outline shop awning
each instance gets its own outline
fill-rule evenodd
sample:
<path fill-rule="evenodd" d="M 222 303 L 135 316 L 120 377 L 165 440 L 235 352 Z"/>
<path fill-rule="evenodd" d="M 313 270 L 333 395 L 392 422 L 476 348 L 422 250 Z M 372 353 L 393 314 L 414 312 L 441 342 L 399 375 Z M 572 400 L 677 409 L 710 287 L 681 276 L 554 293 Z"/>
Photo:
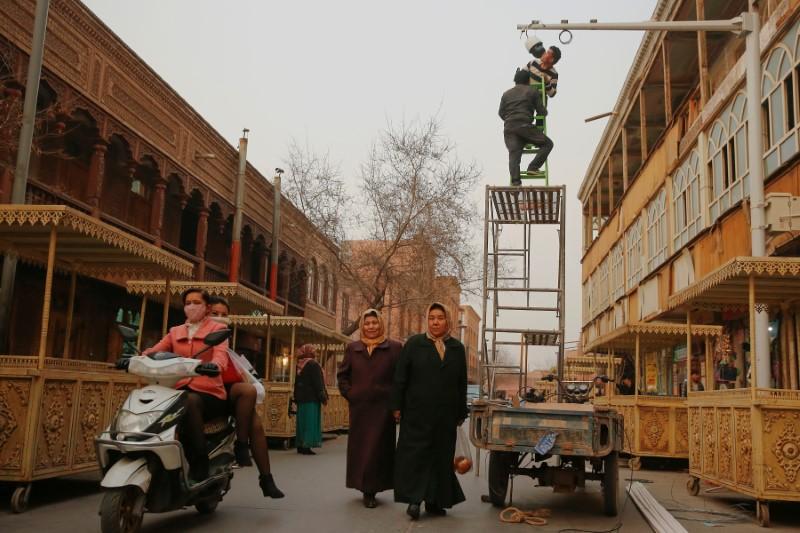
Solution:
<path fill-rule="evenodd" d="M 212 295 L 226 298 L 230 305 L 232 314 L 241 315 L 248 315 L 254 312 L 277 315 L 284 311 L 284 306 L 253 290 L 238 283 L 228 282 L 205 282 L 183 281 L 170 281 L 170 296 L 177 301 L 181 293 L 188 288 L 197 288 L 205 291 Z M 130 281 L 126 283 L 128 292 L 141 296 L 154 297 L 163 297 L 166 289 L 166 280 L 152 280 L 150 281 Z"/>
<path fill-rule="evenodd" d="M 700 308 L 718 310 L 740 306 L 747 306 L 749 297 L 749 280 L 752 275 L 754 281 L 756 302 L 764 304 L 774 304 L 788 302 L 800 298 L 800 257 L 736 257 L 688 287 L 670 296 L 667 302 L 667 310 L 673 310 L 681 307 Z"/>
<path fill-rule="evenodd" d="M 638 336 L 641 350 L 651 350 L 670 347 L 681 343 L 685 343 L 687 334 L 687 324 L 664 322 L 640 322 L 623 326 L 595 339 L 584 348 L 584 352 L 598 351 L 631 352 L 635 350 L 637 336 Z M 691 332 L 692 336 L 719 336 L 722 332 L 722 326 L 708 325 L 691 325 Z"/>
<path fill-rule="evenodd" d="M 103 279 L 152 278 L 169 274 L 184 278 L 192 276 L 193 264 L 123 231 L 77 210 L 61 205 L 2 204 L 0 208 L 0 251 L 18 256 L 21 260 L 47 265 L 49 246 L 53 235 L 51 230 L 55 229 L 55 268 L 66 271 L 73 271 L 86 276 Z"/>
<path fill-rule="evenodd" d="M 352 339 L 332 330 L 304 317 L 288 316 L 261 316 L 237 315 L 230 317 L 232 325 L 246 331 L 250 331 L 262 336 L 266 336 L 268 328 L 272 337 L 287 341 L 291 340 L 292 330 L 294 329 L 295 345 L 306 343 L 316 344 L 343 345 L 349 343 Z"/>

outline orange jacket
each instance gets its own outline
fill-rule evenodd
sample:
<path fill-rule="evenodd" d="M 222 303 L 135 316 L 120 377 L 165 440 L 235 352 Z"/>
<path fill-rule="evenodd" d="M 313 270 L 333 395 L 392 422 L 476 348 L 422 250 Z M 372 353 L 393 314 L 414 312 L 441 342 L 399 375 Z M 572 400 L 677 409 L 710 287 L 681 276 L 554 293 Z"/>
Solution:
<path fill-rule="evenodd" d="M 206 318 L 201 324 L 198 330 L 192 338 L 188 338 L 188 325 L 184 324 L 172 327 L 164 338 L 152 347 L 144 351 L 145 355 L 157 352 L 171 352 L 183 357 L 194 358 L 196 354 L 207 347 L 203 342 L 206 335 L 216 330 L 227 329 L 224 325 Z M 221 376 L 226 370 L 230 363 L 227 353 L 228 342 L 226 341 L 199 355 L 202 362 L 213 362 L 219 367 L 221 374 L 215 377 L 203 376 L 182 379 L 176 384 L 176 388 L 186 387 L 197 392 L 209 394 L 224 400 L 226 395 Z"/>

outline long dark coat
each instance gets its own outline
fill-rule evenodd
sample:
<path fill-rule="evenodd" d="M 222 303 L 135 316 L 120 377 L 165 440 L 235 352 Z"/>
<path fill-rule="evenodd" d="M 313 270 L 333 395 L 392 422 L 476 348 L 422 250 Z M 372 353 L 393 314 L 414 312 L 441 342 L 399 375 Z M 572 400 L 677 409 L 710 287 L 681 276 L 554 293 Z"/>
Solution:
<path fill-rule="evenodd" d="M 453 468 L 457 427 L 469 414 L 466 401 L 467 371 L 465 350 L 462 343 L 452 337 L 445 342 L 446 349 L 444 359 L 440 359 L 433 343 L 423 333 L 409 338 L 402 351 L 396 367 L 393 395 L 393 407 L 401 411 L 400 431 L 395 460 L 395 502 L 418 503 L 423 501 L 447 508 L 466 500 Z"/>
<path fill-rule="evenodd" d="M 395 340 L 387 340 L 374 348 L 371 357 L 362 341 L 351 342 L 347 347 L 344 358 L 337 373 L 338 385 L 343 397 L 348 400 L 350 421 L 347 451 L 347 465 L 346 486 L 367 493 L 375 493 L 393 488 L 394 451 L 396 430 L 390 404 L 395 366 L 403 346 Z"/>

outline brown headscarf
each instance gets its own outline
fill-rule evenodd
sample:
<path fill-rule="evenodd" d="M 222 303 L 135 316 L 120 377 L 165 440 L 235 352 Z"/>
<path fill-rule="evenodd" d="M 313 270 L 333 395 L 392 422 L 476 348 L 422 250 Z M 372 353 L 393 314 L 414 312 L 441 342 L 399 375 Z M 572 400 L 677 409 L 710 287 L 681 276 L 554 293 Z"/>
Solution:
<path fill-rule="evenodd" d="M 359 323 L 360 335 L 360 339 L 367 349 L 368 356 L 371 356 L 374 348 L 382 343 L 386 340 L 385 332 L 386 330 L 383 318 L 379 311 L 371 308 L 364 311 L 361 316 Z M 364 331 L 364 323 L 367 316 L 376 317 L 380 325 L 380 331 L 378 337 L 371 339 L 367 338 Z"/>
<path fill-rule="evenodd" d="M 297 373 L 299 374 L 307 363 L 315 359 L 316 351 L 313 345 L 309 344 L 303 344 L 298 350 L 296 354 L 297 358 Z"/>
<path fill-rule="evenodd" d="M 428 308 L 425 315 L 426 323 L 427 325 L 427 320 L 432 309 L 440 309 L 444 312 L 447 324 L 447 328 L 445 332 L 441 337 L 437 337 L 432 334 L 428 328 L 426 332 L 426 337 L 431 340 L 434 344 L 440 359 L 444 359 L 445 353 L 445 341 L 450 338 L 450 331 L 452 327 L 451 319 L 446 306 L 444 304 L 437 302 L 433 302 Z"/>

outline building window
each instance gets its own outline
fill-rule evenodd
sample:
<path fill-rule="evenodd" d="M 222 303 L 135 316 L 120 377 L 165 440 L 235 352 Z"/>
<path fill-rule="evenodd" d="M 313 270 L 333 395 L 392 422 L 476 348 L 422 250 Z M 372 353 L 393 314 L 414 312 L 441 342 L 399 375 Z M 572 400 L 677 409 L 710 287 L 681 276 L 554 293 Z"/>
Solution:
<path fill-rule="evenodd" d="M 627 254 L 627 273 L 626 288 L 630 290 L 636 287 L 642 276 L 642 257 L 643 253 L 642 232 L 642 224 L 643 226 L 642 216 L 640 215 L 629 228 L 625 234 L 625 238 Z"/>
<path fill-rule="evenodd" d="M 588 281 L 583 283 L 582 288 L 582 311 L 583 325 L 587 324 L 590 319 L 590 304 L 591 300 L 589 283 Z"/>
<path fill-rule="evenodd" d="M 666 208 L 666 191 L 663 187 L 653 200 L 647 205 L 647 229 L 648 251 L 647 273 L 652 272 L 666 260 L 668 244 L 667 237 Z"/>
<path fill-rule="evenodd" d="M 615 301 L 623 296 L 625 292 L 624 259 L 623 241 L 619 241 L 612 249 L 610 256 L 610 266 L 611 270 L 610 274 L 612 287 L 612 299 Z"/>
<path fill-rule="evenodd" d="M 596 298 L 597 306 L 597 312 L 599 313 L 603 311 L 608 307 L 610 294 L 609 281 L 609 256 L 607 256 L 601 263 L 597 271 L 596 288 L 597 294 Z"/>
<path fill-rule="evenodd" d="M 678 250 L 689 242 L 699 231 L 703 225 L 700 197 L 700 158 L 696 150 L 692 150 L 687 159 L 680 167 L 674 175 L 672 184 L 674 220 L 673 249 Z"/>
<path fill-rule="evenodd" d="M 330 310 L 335 313 L 336 307 L 336 280 L 331 273 L 329 280 L 328 289 L 329 294 L 328 295 L 328 299 Z"/>
<path fill-rule="evenodd" d="M 349 295 L 343 292 L 341 299 L 341 329 L 343 330 L 350 325 L 349 312 Z"/>
<path fill-rule="evenodd" d="M 318 289 L 316 303 L 324 307 L 328 308 L 327 295 L 328 297 L 327 287 L 328 281 L 327 270 L 325 266 L 320 266 Z"/>
<path fill-rule="evenodd" d="M 588 280 L 588 303 L 589 314 L 587 318 L 587 321 L 591 320 L 595 315 L 595 285 L 595 273 L 592 273 Z"/>
<path fill-rule="evenodd" d="M 315 261 L 312 259 L 309 263 L 308 267 L 307 284 L 307 301 L 312 302 L 315 300 L 315 290 L 314 290 L 317 278 L 317 271 Z"/>
<path fill-rule="evenodd" d="M 765 151 L 764 156 L 766 176 L 768 176 L 798 152 L 797 135 L 795 129 L 796 124 L 795 93 L 793 69 L 794 59 L 792 52 L 782 44 L 778 44 L 773 50 L 766 63 L 762 76 L 762 91 L 763 99 L 761 103 L 764 120 Z"/>
<path fill-rule="evenodd" d="M 712 221 L 716 219 L 734 204 L 742 199 L 747 189 L 749 172 L 747 149 L 747 124 L 745 118 L 747 104 L 745 96 L 740 93 L 713 124 L 709 134 L 707 167 L 709 171 L 711 190 L 710 216 Z"/>

